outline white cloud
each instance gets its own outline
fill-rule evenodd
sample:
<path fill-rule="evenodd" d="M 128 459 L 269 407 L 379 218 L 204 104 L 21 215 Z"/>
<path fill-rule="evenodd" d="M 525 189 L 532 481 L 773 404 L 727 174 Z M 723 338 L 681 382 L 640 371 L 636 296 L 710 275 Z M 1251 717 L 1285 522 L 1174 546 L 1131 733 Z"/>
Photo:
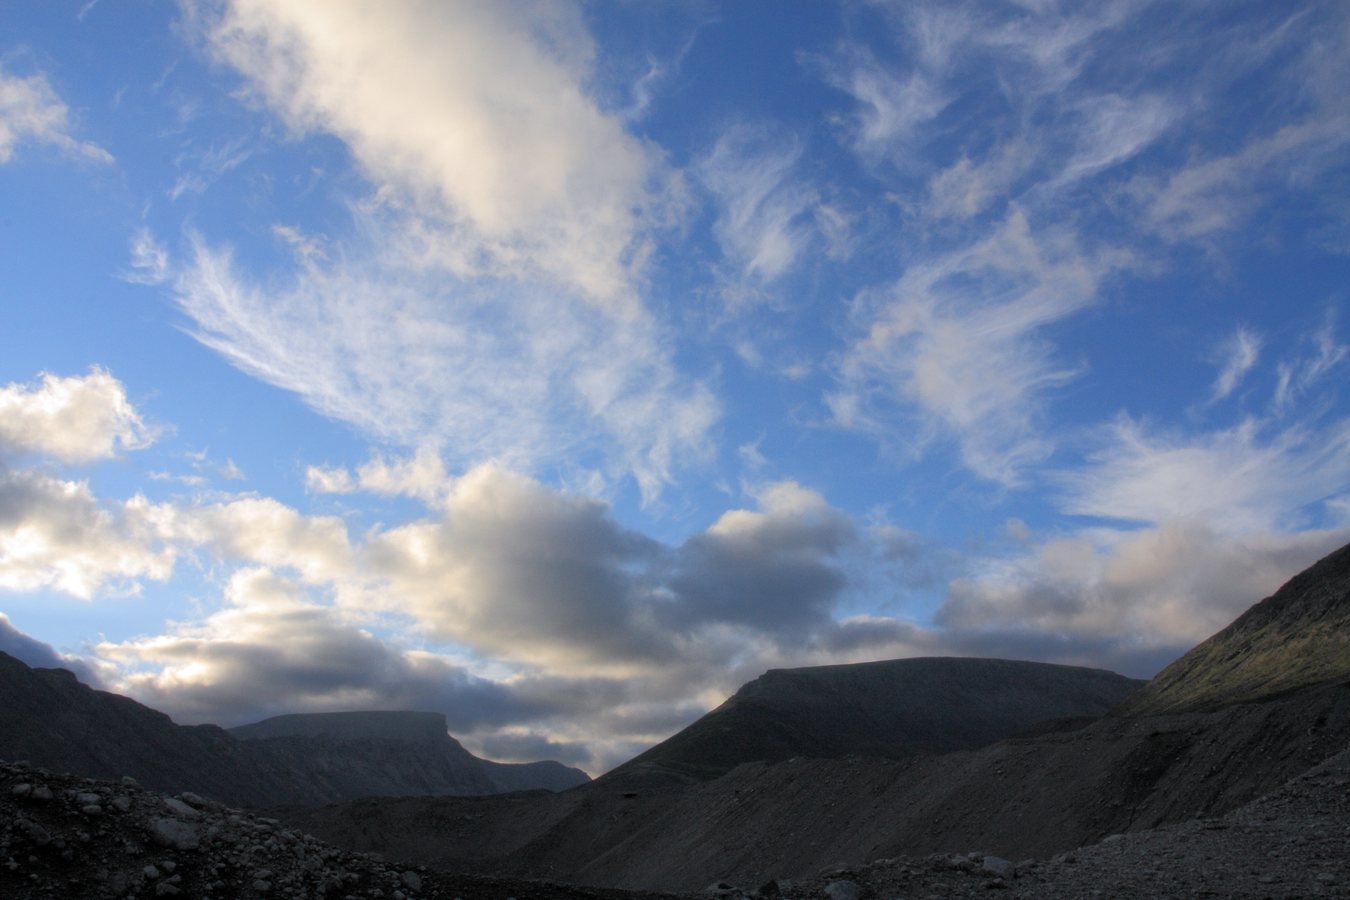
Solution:
<path fill-rule="evenodd" d="M 1287 125 L 1269 135 L 1248 141 L 1238 152 L 1201 159 L 1162 179 L 1142 177 L 1133 184 L 1132 192 L 1142 205 L 1144 223 L 1166 238 L 1199 240 L 1240 227 L 1262 202 L 1261 188 L 1273 181 L 1285 182 L 1287 187 L 1312 188 L 1319 174 L 1344 160 L 1346 147 L 1350 142 L 1349 116 L 1333 114 Z"/>
<path fill-rule="evenodd" d="M 228 254 L 196 241 L 194 260 L 174 285 L 180 307 L 195 323 L 194 336 L 249 373 L 297 394 L 321 413 L 351 423 L 377 439 L 407 446 L 435 445 L 459 466 L 491 457 L 522 469 L 563 460 L 585 451 L 599 452 L 609 475 L 633 474 L 646 497 L 655 497 L 680 465 L 698 465 L 708 454 L 707 433 L 718 412 L 709 390 L 677 374 L 661 330 L 644 317 L 621 319 L 541 288 L 460 281 L 441 272 L 420 271 L 407 257 L 382 258 L 376 245 L 358 247 L 330 269 L 304 264 L 291 284 L 264 286 L 241 281 Z"/>
<path fill-rule="evenodd" d="M 1322 327 L 1306 341 L 1304 345 L 1311 345 L 1310 350 L 1299 358 L 1280 363 L 1277 367 L 1277 384 L 1273 400 L 1276 411 L 1282 413 L 1288 410 L 1295 400 L 1317 385 L 1332 371 L 1350 358 L 1350 345 L 1340 343 L 1336 335 L 1336 320 L 1332 309 Z"/>
<path fill-rule="evenodd" d="M 12 383 L 0 389 L 0 459 L 21 454 L 43 454 L 68 463 L 85 463 L 114 456 L 120 450 L 133 450 L 149 445 L 155 436 L 127 398 L 124 385 L 106 371 L 95 367 L 85 376 L 60 377 L 47 373 L 42 374 L 40 385 L 28 386 Z"/>
<path fill-rule="evenodd" d="M 141 227 L 134 233 L 130 243 L 131 257 L 128 270 L 120 273 L 119 277 L 128 282 L 149 285 L 157 285 L 165 283 L 170 278 L 170 265 L 168 251 L 155 237 L 147 227 Z"/>
<path fill-rule="evenodd" d="M 374 181 L 397 191 L 401 201 L 447 223 L 475 266 L 501 274 L 533 273 L 555 279 L 597 300 L 621 308 L 630 303 L 630 271 L 641 234 L 652 218 L 661 216 L 663 167 L 656 153 L 625 131 L 619 118 L 599 109 L 586 90 L 593 50 L 580 13 L 569 5 L 529 6 L 529 17 L 515 4 L 413 2 L 391 8 L 288 0 L 236 0 L 206 29 L 214 47 L 294 130 L 330 132 L 345 141 Z"/>
<path fill-rule="evenodd" d="M 1307 423 L 1279 427 L 1250 418 L 1231 428 L 1193 435 L 1159 435 L 1124 415 L 1102 433 L 1102 445 L 1082 469 L 1058 477 L 1066 489 L 1061 507 L 1072 514 L 1151 523 L 1199 518 L 1226 534 L 1275 532 L 1305 524 L 1305 507 L 1342 490 L 1350 478 L 1350 422 L 1340 421 L 1319 428 Z"/>
<path fill-rule="evenodd" d="M 342 494 L 363 491 L 377 494 L 414 497 L 432 508 L 440 506 L 453 486 L 453 480 L 448 474 L 438 453 L 424 446 L 411 456 L 390 459 L 378 454 L 357 468 L 355 475 L 341 467 L 308 466 L 305 474 L 307 488 L 313 492 Z"/>
<path fill-rule="evenodd" d="M 452 659 L 428 653 L 395 649 L 331 607 L 315 600 L 297 584 L 263 567 L 237 569 L 224 589 L 225 605 L 196 624 L 178 624 L 162 635 L 97 645 L 95 654 L 124 668 L 116 687 L 188 724 L 206 721 L 231 726 L 277 714 L 358 709 L 438 709 L 446 712 L 454 730 L 470 729 L 487 722 L 518 718 L 525 712 L 506 687 L 473 676 Z"/>
<path fill-rule="evenodd" d="M 1133 533 L 1102 530 L 1046 541 L 1027 556 L 988 563 L 981 574 L 953 581 L 936 621 L 948 629 L 994 632 L 1015 630 L 1080 639 L 1112 640 L 1135 645 L 1142 655 L 1149 647 L 1181 651 L 1225 626 L 1254 603 L 1274 592 L 1283 582 L 1350 539 L 1350 530 L 1310 531 L 1294 534 L 1267 532 L 1237 536 L 1214 530 L 1199 519 L 1174 519 Z"/>
<path fill-rule="evenodd" d="M 1216 357 L 1221 369 L 1212 388 L 1211 401 L 1217 401 L 1226 398 L 1233 392 L 1255 365 L 1259 357 L 1261 344 L 1260 336 L 1246 327 L 1239 327 L 1217 350 Z"/>
<path fill-rule="evenodd" d="M 69 109 L 42 74 L 25 77 L 10 75 L 0 70 L 0 165 L 12 159 L 17 146 L 26 141 L 31 141 L 53 145 L 63 152 L 97 162 L 110 163 L 114 159 L 107 151 L 92 143 L 79 141 L 70 135 Z"/>
<path fill-rule="evenodd" d="M 858 296 L 853 313 L 856 336 L 841 358 L 839 389 L 827 399 L 838 423 L 888 434 L 904 433 L 903 420 L 915 421 L 932 435 L 950 436 L 958 442 L 964 464 L 982 477 L 1005 484 L 1018 484 L 1025 468 L 1046 458 L 1052 446 L 1040 423 L 1042 393 L 1073 378 L 1075 369 L 1055 365 L 1038 331 L 1092 303 L 1111 262 L 1084 255 L 1070 234 L 1047 230 L 1035 234 L 1022 211 L 1015 209 L 992 235 L 978 243 L 914 265 L 893 285 Z"/>
<path fill-rule="evenodd" d="M 695 171 L 715 197 L 720 208 L 714 230 L 725 256 L 734 261 L 743 276 L 766 284 L 782 275 L 798 260 L 813 232 L 808 214 L 819 201 L 814 189 L 799 181 L 793 170 L 802 153 L 798 142 L 767 130 L 738 125 L 723 134 L 709 154 L 699 161 Z"/>
<path fill-rule="evenodd" d="M 122 503 L 100 504 L 86 483 L 61 480 L 30 471 L 0 472 L 0 589 L 23 592 L 52 589 L 86 600 L 103 590 L 137 593 L 140 579 L 167 580 L 172 573 L 178 551 L 171 541 L 173 512 L 168 507 L 152 504 L 140 495 Z"/>

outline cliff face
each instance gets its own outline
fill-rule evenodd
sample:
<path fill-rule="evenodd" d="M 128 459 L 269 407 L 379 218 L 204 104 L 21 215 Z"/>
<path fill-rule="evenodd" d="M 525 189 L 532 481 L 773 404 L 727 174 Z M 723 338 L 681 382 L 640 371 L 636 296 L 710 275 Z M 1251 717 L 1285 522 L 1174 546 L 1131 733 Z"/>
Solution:
<path fill-rule="evenodd" d="M 699 781 L 717 777 L 744 762 L 785 760 L 793 757 L 836 758 L 852 754 L 895 759 L 916 755 L 975 749 L 1053 719 L 1102 716 L 1144 683 L 1102 670 L 1009 660 L 957 658 L 915 658 L 880 662 L 771 671 L 744 686 L 724 704 L 674 736 L 603 777 L 606 782 L 662 779 Z"/>
<path fill-rule="evenodd" d="M 212 725 L 179 726 L 163 714 L 122 696 L 89 688 L 62 669 L 34 669 L 0 652 L 0 759 L 25 760 L 48 769 L 110 779 L 128 775 L 150 788 L 167 792 L 192 791 L 236 806 L 313 805 L 370 796 L 474 795 L 536 789 L 560 790 L 589 780 L 585 773 L 553 763 L 513 765 L 489 762 L 473 756 L 448 734 L 443 714 L 418 712 L 370 712 L 282 716 L 229 732 Z"/>
<path fill-rule="evenodd" d="M 1120 708 L 1120 714 L 1137 716 L 1214 709 L 1235 703 L 1256 701 L 1325 682 L 1350 680 L 1350 544 L 1305 570 L 1229 625 L 1163 670 L 1148 685 Z"/>

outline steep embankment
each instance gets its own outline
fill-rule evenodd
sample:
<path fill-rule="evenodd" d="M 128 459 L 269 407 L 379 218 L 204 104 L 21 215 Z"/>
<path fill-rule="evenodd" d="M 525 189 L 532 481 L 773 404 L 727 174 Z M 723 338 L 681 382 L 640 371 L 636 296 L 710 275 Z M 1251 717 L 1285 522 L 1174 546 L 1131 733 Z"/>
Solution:
<path fill-rule="evenodd" d="M 650 784 L 660 781 L 699 781 L 715 778 L 748 761 L 775 762 L 795 757 L 838 758 L 852 754 L 890 759 L 979 748 L 1050 719 L 1101 716 L 1144 684 L 1104 670 L 997 659 L 916 658 L 847 665 L 772 670 L 743 686 L 726 702 L 685 729 L 603 777 L 608 784 Z"/>
<path fill-rule="evenodd" d="M 1226 704 L 1258 700 L 1313 684 L 1350 678 L 1350 544 L 1291 579 L 1275 594 L 1252 607 L 1237 620 L 1178 659 L 1120 708 L 1121 715 L 1146 715 L 1216 708 Z"/>

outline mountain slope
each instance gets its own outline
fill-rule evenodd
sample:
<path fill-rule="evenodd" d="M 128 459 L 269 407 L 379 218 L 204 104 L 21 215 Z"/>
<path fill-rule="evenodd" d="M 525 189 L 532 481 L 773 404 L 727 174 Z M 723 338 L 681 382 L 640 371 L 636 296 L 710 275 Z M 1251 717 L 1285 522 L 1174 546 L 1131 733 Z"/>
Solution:
<path fill-rule="evenodd" d="M 231 735 L 244 741 L 248 750 L 279 771 L 291 771 L 306 782 L 311 794 L 324 798 L 319 802 L 337 802 L 362 796 L 421 795 L 480 795 L 525 790 L 563 790 L 590 781 L 585 772 L 551 761 L 521 764 L 500 763 L 475 757 L 447 732 L 446 718 L 442 713 L 402 711 L 359 711 L 284 715 L 229 730 Z"/>
<path fill-rule="evenodd" d="M 238 729 L 246 735 L 273 735 L 244 741 L 214 725 L 179 726 L 164 714 L 122 696 L 89 688 L 64 669 L 33 669 L 7 654 L 0 653 L 0 759 L 23 759 L 52 770 L 113 779 L 128 775 L 148 787 L 168 792 L 192 791 L 237 806 L 276 804 L 315 805 L 378 795 L 490 794 L 506 791 L 568 787 L 588 780 L 585 773 L 552 762 L 516 765 L 495 763 L 474 757 L 447 733 L 444 716 L 437 713 L 389 712 L 286 716 Z"/>
<path fill-rule="evenodd" d="M 276 796 L 294 796 L 284 779 L 262 768 L 234 739 L 216 725 L 178 726 L 164 714 L 122 696 L 89 688 L 64 669 L 34 669 L 6 654 L 0 652 L 0 759 L 25 759 L 49 769 L 111 779 L 127 775 L 156 790 L 176 792 L 189 789 L 236 805 L 255 805 L 275 801 Z"/>
<path fill-rule="evenodd" d="M 603 777 L 606 784 L 652 783 L 659 780 L 705 780 L 718 777 L 743 762 L 784 760 L 794 757 L 837 758 L 852 754 L 887 758 L 975 749 L 1052 719 L 1102 716 L 1144 683 L 1102 670 L 1007 660 L 960 658 L 916 658 L 857 664 L 770 671 L 743 686 L 725 703 L 680 732 Z"/>
<path fill-rule="evenodd" d="M 1310 685 L 1350 677 L 1350 545 L 1345 546 L 1293 578 L 1270 597 L 1253 606 L 1237 620 L 1172 663 L 1118 710 L 1119 714 L 1136 716 L 1217 708 L 1227 704 L 1259 700 Z"/>

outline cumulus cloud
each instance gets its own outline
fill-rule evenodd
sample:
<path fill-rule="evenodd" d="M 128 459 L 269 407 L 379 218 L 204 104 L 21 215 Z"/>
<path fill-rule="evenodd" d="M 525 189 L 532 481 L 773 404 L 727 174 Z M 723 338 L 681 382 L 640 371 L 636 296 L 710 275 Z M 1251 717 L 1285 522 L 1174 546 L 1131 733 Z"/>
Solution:
<path fill-rule="evenodd" d="M 9 74 L 0 69 L 0 164 L 10 162 L 18 145 L 29 141 L 52 145 L 64 153 L 102 163 L 110 163 L 114 159 L 107 151 L 93 143 L 80 141 L 71 135 L 70 111 L 43 74 L 24 77 Z"/>
<path fill-rule="evenodd" d="M 442 504 L 453 483 L 439 454 L 430 448 L 423 447 L 410 456 L 399 458 L 389 458 L 377 455 L 358 467 L 355 474 L 344 468 L 324 466 L 308 466 L 305 475 L 307 489 L 315 492 L 342 494 L 362 491 L 377 494 L 412 497 L 420 500 L 430 507 L 436 507 Z"/>
<path fill-rule="evenodd" d="M 661 212 L 663 171 L 657 154 L 625 131 L 621 119 L 602 110 L 586 92 L 594 50 L 580 12 L 568 4 L 530 5 L 531 16 L 521 15 L 523 4 L 411 3 L 392 9 L 292 0 L 283 3 L 234 0 L 218 15 L 202 17 L 211 45 L 292 129 L 303 132 L 328 132 L 344 140 L 374 181 L 398 193 L 400 201 L 447 222 L 474 267 L 502 273 L 535 272 L 559 281 L 599 301 L 620 306 L 629 303 L 630 267 L 644 228 Z"/>
<path fill-rule="evenodd" d="M 7 615 L 0 611 L 0 650 L 33 668 L 63 668 L 73 672 L 80 681 L 92 687 L 103 688 L 103 682 L 92 665 L 81 658 L 60 653 L 50 645 L 32 638 L 15 627 Z"/>
<path fill-rule="evenodd" d="M 103 589 L 135 593 L 141 578 L 164 581 L 171 575 L 178 551 L 170 539 L 172 511 L 138 495 L 124 502 L 102 503 L 94 496 L 87 483 L 57 479 L 35 471 L 23 470 L 15 472 L 0 472 L 0 589 L 27 592 L 50 588 L 87 600 Z"/>
<path fill-rule="evenodd" d="M 101 658 L 126 666 L 127 672 L 115 686 L 185 723 L 210 722 L 230 726 L 281 713 L 373 709 L 434 709 L 446 712 L 451 729 L 472 730 L 482 724 L 518 718 L 522 710 L 505 687 L 473 676 L 452 660 L 431 653 L 396 650 L 328 606 L 313 600 L 297 583 L 262 567 L 237 569 L 225 587 L 225 605 L 199 623 L 180 625 L 163 635 L 99 644 L 93 649 Z"/>
<path fill-rule="evenodd" d="M 954 631 L 994 636 L 1021 633 L 1056 637 L 1065 644 L 1061 651 L 1083 652 L 1082 638 L 1114 645 L 1116 657 L 1177 654 L 1223 627 L 1257 601 L 1274 592 L 1288 578 L 1350 539 L 1350 530 L 1308 531 L 1295 534 L 1264 533 L 1236 536 L 1218 531 L 1198 519 L 1176 519 L 1137 532 L 1097 531 L 1043 542 L 1031 555 L 990 563 L 982 573 L 953 581 L 935 620 L 940 626 Z"/>
<path fill-rule="evenodd" d="M 148 445 L 154 438 L 154 430 L 148 427 L 128 399 L 123 384 L 106 371 L 96 367 L 86 376 L 60 377 L 44 372 L 38 385 L 9 384 L 0 389 L 0 460 L 24 454 L 48 455 L 66 463 L 85 463 L 114 456 L 118 450 L 134 450 Z"/>

